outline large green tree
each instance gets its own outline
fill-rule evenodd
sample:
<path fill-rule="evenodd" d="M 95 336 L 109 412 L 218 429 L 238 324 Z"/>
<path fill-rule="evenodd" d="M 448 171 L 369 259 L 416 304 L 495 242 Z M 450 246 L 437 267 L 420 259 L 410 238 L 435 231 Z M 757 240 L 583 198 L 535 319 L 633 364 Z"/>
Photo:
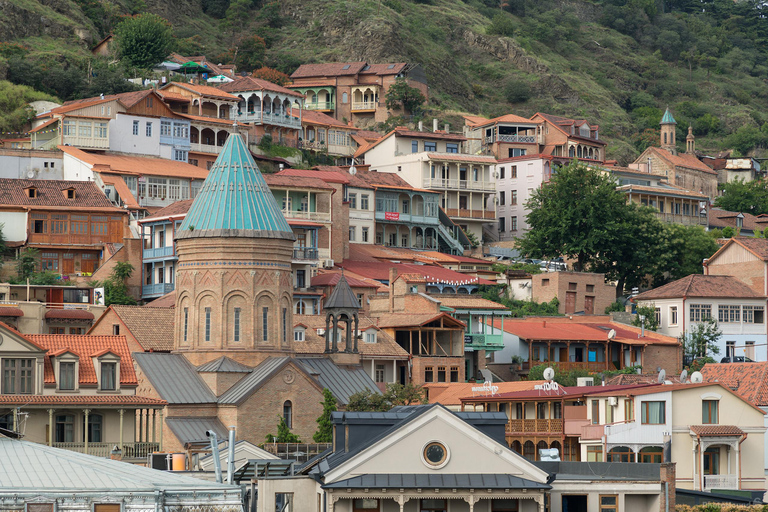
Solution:
<path fill-rule="evenodd" d="M 715 206 L 730 211 L 749 213 L 755 215 L 759 215 L 768 213 L 768 186 L 764 180 L 756 180 L 749 182 L 745 182 L 741 179 L 736 181 L 722 185 L 723 194 L 715 199 Z"/>
<path fill-rule="evenodd" d="M 405 385 L 397 383 L 387 384 L 386 391 L 382 394 L 373 392 L 366 390 L 351 395 L 347 406 L 347 410 L 352 411 L 387 411 L 396 406 L 403 406 L 425 404 L 427 401 L 422 388 L 409 383 Z"/>
<path fill-rule="evenodd" d="M 133 275 L 134 266 L 127 262 L 118 262 L 113 269 L 109 277 L 102 283 L 105 289 L 105 304 L 108 306 L 112 304 L 134 305 L 137 304 L 136 300 L 130 295 L 127 284 L 127 280 Z"/>
<path fill-rule="evenodd" d="M 144 13 L 124 18 L 117 26 L 115 30 L 115 40 L 121 58 L 125 59 L 133 66 L 138 68 L 147 69 L 163 61 L 172 49 L 173 39 L 173 31 L 169 22 L 155 14 Z"/>
<path fill-rule="evenodd" d="M 665 224 L 662 232 L 660 245 L 656 253 L 656 264 L 654 284 L 659 285 L 669 281 L 679 279 L 692 274 L 702 274 L 703 260 L 713 255 L 719 247 L 715 239 L 700 226 L 685 226 L 677 224 Z"/>
<path fill-rule="evenodd" d="M 680 339 L 682 343 L 685 355 L 692 358 L 703 357 L 715 354 L 719 354 L 720 350 L 718 344 L 719 339 L 722 335 L 722 331 L 720 330 L 716 321 L 710 318 L 704 321 L 693 324 L 691 328 L 683 333 Z"/>
<path fill-rule="evenodd" d="M 395 83 L 391 85 L 387 91 L 385 99 L 385 104 L 388 109 L 393 110 L 403 107 L 403 110 L 412 114 L 416 113 L 421 107 L 425 103 L 426 99 L 420 90 L 410 86 L 404 78 L 400 77 L 395 80 Z"/>
<path fill-rule="evenodd" d="M 324 399 L 322 403 L 323 407 L 323 411 L 321 415 L 317 420 L 318 428 L 313 436 L 313 440 L 317 443 L 328 443 L 332 442 L 333 436 L 333 426 L 331 420 L 331 414 L 337 410 L 337 402 L 332 393 L 328 388 L 323 388 L 323 395 Z"/>

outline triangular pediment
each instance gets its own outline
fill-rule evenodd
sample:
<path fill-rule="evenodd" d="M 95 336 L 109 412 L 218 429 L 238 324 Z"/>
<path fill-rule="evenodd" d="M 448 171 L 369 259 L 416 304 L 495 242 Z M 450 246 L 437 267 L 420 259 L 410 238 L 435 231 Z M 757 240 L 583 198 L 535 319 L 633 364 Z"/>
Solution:
<path fill-rule="evenodd" d="M 0 355 L 11 353 L 29 353 L 30 355 L 39 354 L 43 354 L 47 351 L 29 340 L 21 334 L 1 323 L 0 324 Z"/>
<path fill-rule="evenodd" d="M 547 482 L 548 474 L 508 448 L 472 426 L 443 407 L 434 406 L 389 433 L 329 471 L 325 476 L 326 484 L 360 475 L 391 474 L 505 474 L 543 484 Z M 446 449 L 447 454 L 445 463 L 436 468 L 425 460 L 425 449 L 433 443 L 438 443 Z"/>

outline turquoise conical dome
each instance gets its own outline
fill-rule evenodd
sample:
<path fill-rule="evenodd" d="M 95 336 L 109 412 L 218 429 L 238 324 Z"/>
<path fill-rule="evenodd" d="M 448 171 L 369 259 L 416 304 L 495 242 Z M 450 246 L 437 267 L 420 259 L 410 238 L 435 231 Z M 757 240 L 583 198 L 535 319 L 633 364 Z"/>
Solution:
<path fill-rule="evenodd" d="M 219 156 L 214 163 L 210 171 L 177 233 L 177 238 L 218 237 L 280 238 L 294 240 L 294 236 L 289 226 L 240 134 L 234 133 L 228 137 Z"/>
<path fill-rule="evenodd" d="M 667 108 L 661 120 L 660 124 L 677 124 L 671 113 L 668 108 Z"/>

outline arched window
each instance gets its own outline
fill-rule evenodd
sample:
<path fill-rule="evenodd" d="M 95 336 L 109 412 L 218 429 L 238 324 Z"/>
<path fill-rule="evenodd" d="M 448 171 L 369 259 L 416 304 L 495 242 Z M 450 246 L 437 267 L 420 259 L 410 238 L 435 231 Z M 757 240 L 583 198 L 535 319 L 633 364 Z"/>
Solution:
<path fill-rule="evenodd" d="M 535 446 L 532 441 L 526 441 L 523 447 L 523 455 L 526 459 L 531 460 L 535 460 Z"/>
<path fill-rule="evenodd" d="M 573 146 L 572 145 L 569 149 L 569 157 L 575 157 L 575 150 Z"/>
<path fill-rule="evenodd" d="M 522 455 L 522 446 L 520 442 L 516 440 L 512 442 L 511 447 L 512 450 L 521 455 Z"/>
<path fill-rule="evenodd" d="M 618 446 L 620 447 L 615 447 L 610 450 L 607 455 L 607 462 L 635 462 L 635 455 L 633 451 L 629 448 L 624 446 Z"/>
<path fill-rule="evenodd" d="M 536 460 L 540 460 L 540 454 L 539 450 L 545 449 L 549 448 L 547 443 L 544 441 L 540 441 L 537 443 L 536 456 Z"/>
<path fill-rule="evenodd" d="M 283 406 L 283 417 L 286 424 L 289 429 L 292 428 L 292 401 L 286 401 Z"/>
<path fill-rule="evenodd" d="M 664 132 L 663 137 L 664 144 L 667 144 L 667 133 L 665 133 Z"/>
<path fill-rule="evenodd" d="M 653 446 L 651 447 L 645 447 L 640 450 L 639 455 L 639 462 L 644 463 L 662 463 L 663 447 Z"/>

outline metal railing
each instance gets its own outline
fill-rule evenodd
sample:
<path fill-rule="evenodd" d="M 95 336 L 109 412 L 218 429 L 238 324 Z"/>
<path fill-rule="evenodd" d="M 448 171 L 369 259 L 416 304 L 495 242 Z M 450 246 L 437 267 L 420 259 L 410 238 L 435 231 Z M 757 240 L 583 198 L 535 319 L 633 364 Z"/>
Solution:
<path fill-rule="evenodd" d="M 335 102 L 331 101 L 327 101 L 325 102 L 319 102 L 305 103 L 304 108 L 308 110 L 335 110 Z"/>
<path fill-rule="evenodd" d="M 145 248 L 143 251 L 143 258 L 146 259 L 160 258 L 165 257 L 172 256 L 174 252 L 174 246 L 168 246 L 164 247 Z"/>
<path fill-rule="evenodd" d="M 311 458 L 323 452 L 332 446 L 330 443 L 320 443 L 316 444 L 300 443 L 267 443 L 260 447 L 272 454 L 276 455 L 282 459 L 291 459 L 300 462 L 305 462 Z"/>
<path fill-rule="evenodd" d="M 154 283 L 156 284 L 142 285 L 142 296 L 160 295 L 164 295 L 171 292 L 175 289 L 175 285 L 172 283 Z"/>
<path fill-rule="evenodd" d="M 714 489 L 727 489 L 734 490 L 738 489 L 738 476 L 734 474 L 728 474 L 724 475 L 704 475 L 704 490 L 706 491 Z"/>
<path fill-rule="evenodd" d="M 88 454 L 100 457 L 109 458 L 113 448 L 119 444 L 118 442 L 91 442 L 87 443 L 87 450 L 85 442 L 53 442 L 53 447 L 75 452 Z M 130 442 L 122 444 L 122 458 L 138 459 L 145 458 L 150 453 L 159 451 L 159 443 L 153 442 Z"/>
<path fill-rule="evenodd" d="M 492 182 L 485 182 L 455 179 L 441 178 L 425 178 L 423 182 L 423 187 L 430 189 L 436 188 L 441 189 L 492 192 L 496 192 L 496 184 Z"/>
<path fill-rule="evenodd" d="M 318 248 L 313 248 L 303 247 L 301 248 L 293 248 L 293 260 L 318 260 Z"/>
<path fill-rule="evenodd" d="M 450 217 L 454 217 L 472 219 L 481 219 L 494 220 L 496 219 L 496 215 L 495 211 L 479 210 L 457 209 L 446 208 L 445 213 Z"/>
<path fill-rule="evenodd" d="M 330 212 L 315 212 L 296 210 L 291 210 L 283 209 L 282 211 L 283 215 L 287 218 L 300 219 L 322 221 L 331 221 L 331 216 Z"/>
<path fill-rule="evenodd" d="M 219 154 L 221 152 L 223 145 L 221 146 L 209 144 L 191 143 L 190 146 L 190 150 L 194 152 L 198 152 Z"/>

